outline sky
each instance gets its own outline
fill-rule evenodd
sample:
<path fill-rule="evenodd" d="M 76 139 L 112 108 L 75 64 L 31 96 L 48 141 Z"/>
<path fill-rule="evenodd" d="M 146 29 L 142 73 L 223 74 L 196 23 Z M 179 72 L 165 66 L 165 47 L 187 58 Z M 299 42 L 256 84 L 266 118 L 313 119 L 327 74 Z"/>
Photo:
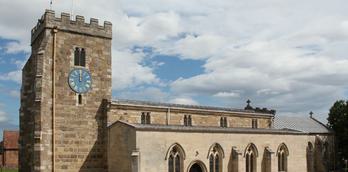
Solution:
<path fill-rule="evenodd" d="M 106 20 L 113 23 L 112 59 L 113 99 L 134 99 L 164 102 L 244 108 L 248 99 L 252 100 L 252 106 L 265 107 L 277 110 L 277 115 L 296 116 L 307 116 L 310 111 L 314 111 L 314 116 L 325 123 L 329 109 L 336 100 L 347 99 L 348 91 L 348 55 L 348 0 L 242 0 L 113 0 L 53 0 L 52 9 L 56 11 L 56 16 L 63 12 L 85 16 L 87 22 L 91 17 L 98 18 L 100 23 Z M 0 130 L 18 128 L 19 117 L 18 113 L 21 82 L 21 69 L 30 55 L 30 31 L 47 8 L 50 8 L 49 0 L 0 0 Z"/>

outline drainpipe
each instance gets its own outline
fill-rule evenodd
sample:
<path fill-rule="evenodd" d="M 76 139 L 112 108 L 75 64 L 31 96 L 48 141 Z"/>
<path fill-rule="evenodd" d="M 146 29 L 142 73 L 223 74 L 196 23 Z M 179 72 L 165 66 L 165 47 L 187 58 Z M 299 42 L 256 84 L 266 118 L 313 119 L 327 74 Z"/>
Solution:
<path fill-rule="evenodd" d="M 55 84 L 56 76 L 55 72 L 56 64 L 56 43 L 58 29 L 56 25 L 52 30 L 53 36 L 53 42 L 52 67 L 52 172 L 55 172 L 55 101 L 56 97 L 55 90 L 56 92 Z"/>

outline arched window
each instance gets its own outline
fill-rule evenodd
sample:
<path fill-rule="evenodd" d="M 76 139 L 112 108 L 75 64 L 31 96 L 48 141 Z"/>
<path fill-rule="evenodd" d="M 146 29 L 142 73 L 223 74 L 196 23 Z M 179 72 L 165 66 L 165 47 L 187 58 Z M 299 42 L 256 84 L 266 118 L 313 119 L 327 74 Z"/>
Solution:
<path fill-rule="evenodd" d="M 287 161 L 289 154 L 289 152 L 287 147 L 284 143 L 280 145 L 277 152 L 278 160 L 278 171 L 281 172 L 287 172 L 287 163 L 288 165 Z"/>
<path fill-rule="evenodd" d="M 168 172 L 183 172 L 183 161 L 185 157 L 182 147 L 176 144 L 174 144 L 170 149 L 168 156 Z"/>
<path fill-rule="evenodd" d="M 224 156 L 224 153 L 222 147 L 218 144 L 216 143 L 212 145 L 209 151 L 208 158 L 209 156 L 209 168 L 210 172 L 221 172 L 222 170 L 222 160 Z"/>
<path fill-rule="evenodd" d="M 81 66 L 85 67 L 86 65 L 86 52 L 84 48 L 80 48 L 76 47 L 74 51 L 74 65 L 77 66 Z"/>
<path fill-rule="evenodd" d="M 81 51 L 80 62 L 80 66 L 87 66 L 85 65 L 86 61 L 86 53 L 84 48 L 82 48 Z"/>
<path fill-rule="evenodd" d="M 210 172 L 213 172 L 214 170 L 214 156 L 212 155 L 210 155 L 209 160 L 209 166 Z"/>
<path fill-rule="evenodd" d="M 256 162 L 258 161 L 256 161 L 258 154 L 258 152 L 255 145 L 253 144 L 249 144 L 246 149 L 245 151 L 246 165 L 246 172 L 256 172 Z"/>
<path fill-rule="evenodd" d="M 75 66 L 79 66 L 79 62 L 80 50 L 79 48 L 75 48 L 74 55 L 74 64 Z"/>
<path fill-rule="evenodd" d="M 261 164 L 261 166 L 262 172 L 271 172 L 272 170 L 272 154 L 274 153 L 267 145 L 264 150 L 262 159 Z"/>

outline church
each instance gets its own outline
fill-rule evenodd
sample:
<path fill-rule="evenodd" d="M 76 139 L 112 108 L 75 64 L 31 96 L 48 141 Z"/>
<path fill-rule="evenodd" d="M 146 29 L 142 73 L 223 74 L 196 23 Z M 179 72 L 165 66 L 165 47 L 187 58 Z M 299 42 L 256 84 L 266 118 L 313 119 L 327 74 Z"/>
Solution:
<path fill-rule="evenodd" d="M 47 10 L 31 32 L 31 42 L 32 52 L 22 71 L 21 106 L 19 111 L 20 121 L 20 135 L 19 172 L 26 172 L 326 172 L 335 170 L 335 142 L 334 133 L 310 114 L 303 117 L 284 117 L 276 115 L 276 111 L 265 108 L 253 107 L 251 101 L 247 101 L 246 106 L 241 108 L 219 107 L 177 104 L 132 100 L 112 100 L 112 75 L 111 61 L 112 23 L 105 21 L 101 26 L 97 19 L 92 18 L 86 23 L 84 16 L 76 16 L 73 20 L 67 12 L 57 16 L 53 10 Z"/>

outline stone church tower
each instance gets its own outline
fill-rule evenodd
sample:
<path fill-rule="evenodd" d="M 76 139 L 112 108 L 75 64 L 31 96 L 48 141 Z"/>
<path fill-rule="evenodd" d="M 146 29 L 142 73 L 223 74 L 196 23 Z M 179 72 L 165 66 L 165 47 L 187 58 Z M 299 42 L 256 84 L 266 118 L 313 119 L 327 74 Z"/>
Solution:
<path fill-rule="evenodd" d="M 111 100 L 111 52 L 112 24 L 106 21 L 101 27 L 96 19 L 91 19 L 89 23 L 85 23 L 84 17 L 77 15 L 74 21 L 69 14 L 62 13 L 60 17 L 55 17 L 54 11 L 47 10 L 32 31 L 31 39 L 32 53 L 23 70 L 21 94 L 20 123 L 20 172 L 27 172 L 37 171 L 44 172 L 60 171 L 71 172 L 82 172 L 95 171 L 102 172 L 107 170 L 106 149 L 106 110 L 107 100 Z"/>

